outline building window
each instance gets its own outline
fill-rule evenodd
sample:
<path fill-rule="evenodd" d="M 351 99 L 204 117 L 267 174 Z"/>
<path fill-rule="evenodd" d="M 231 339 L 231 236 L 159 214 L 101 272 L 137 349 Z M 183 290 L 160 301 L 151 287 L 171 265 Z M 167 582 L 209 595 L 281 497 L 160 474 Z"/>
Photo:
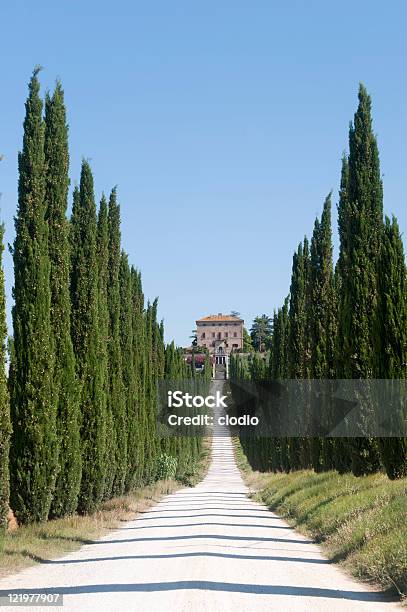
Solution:
<path fill-rule="evenodd" d="M 237 335 L 237 332 L 234 332 L 234 336 L 236 339 Z"/>
<path fill-rule="evenodd" d="M 215 338 L 215 332 L 212 332 L 212 338 Z"/>
<path fill-rule="evenodd" d="M 205 337 L 205 332 L 204 332 L 201 334 L 201 338 L 204 339 Z"/>
<path fill-rule="evenodd" d="M 228 332 L 225 332 L 224 336 L 225 334 L 225 338 L 228 338 Z"/>
<path fill-rule="evenodd" d="M 218 339 L 221 339 L 221 332 L 218 332 Z"/>

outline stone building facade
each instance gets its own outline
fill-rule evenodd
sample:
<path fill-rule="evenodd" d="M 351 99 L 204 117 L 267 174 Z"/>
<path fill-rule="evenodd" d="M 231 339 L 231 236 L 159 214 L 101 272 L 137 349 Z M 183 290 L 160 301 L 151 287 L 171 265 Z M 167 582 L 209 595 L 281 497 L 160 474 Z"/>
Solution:
<path fill-rule="evenodd" d="M 243 350 L 243 332 L 244 320 L 236 316 L 219 314 L 215 315 L 211 315 L 202 318 L 196 321 L 197 331 L 197 340 L 198 346 L 207 348 L 210 354 L 214 356 L 214 362 L 218 364 L 227 364 L 230 352 Z"/>

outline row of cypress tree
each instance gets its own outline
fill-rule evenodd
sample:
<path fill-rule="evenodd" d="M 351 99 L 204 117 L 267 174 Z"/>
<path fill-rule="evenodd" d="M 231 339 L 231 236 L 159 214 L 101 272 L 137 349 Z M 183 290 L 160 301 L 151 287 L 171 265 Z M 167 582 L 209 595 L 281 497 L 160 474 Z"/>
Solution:
<path fill-rule="evenodd" d="M 18 209 L 15 221 L 16 236 L 12 250 L 15 273 L 12 340 L 8 381 L 6 374 L 6 327 L 3 271 L 0 276 L 0 518 L 3 528 L 9 503 L 20 523 L 29 523 L 81 512 L 93 512 L 105 500 L 132 490 L 157 479 L 157 460 L 163 452 L 170 452 L 177 459 L 179 476 L 190 471 L 200 452 L 200 440 L 181 440 L 175 445 L 159 438 L 156 429 L 157 380 L 167 375 L 173 377 L 191 375 L 179 350 L 172 344 L 165 348 L 163 323 L 157 321 L 157 300 L 145 305 L 140 272 L 131 265 L 121 245 L 120 214 L 116 188 L 96 206 L 92 170 L 87 160 L 83 161 L 79 185 L 74 188 L 71 218 L 67 217 L 69 174 L 68 130 L 63 88 L 58 81 L 53 94 L 46 94 L 44 112 L 38 77 L 39 69 L 35 69 L 29 84 L 22 151 L 19 155 Z"/>
<path fill-rule="evenodd" d="M 383 218 L 383 192 L 377 143 L 372 127 L 371 98 L 362 84 L 359 90 L 359 104 L 349 131 L 349 153 L 343 156 L 338 209 L 338 223 L 340 243 L 339 257 L 335 267 L 333 263 L 331 217 L 331 194 L 326 198 L 321 218 L 315 221 L 311 242 L 305 237 L 294 254 L 289 296 L 274 314 L 270 358 L 268 363 L 258 357 L 253 359 L 248 369 L 238 357 L 233 359 L 231 375 L 237 379 L 241 377 L 283 379 L 405 379 L 407 372 L 407 279 L 402 239 L 396 219 Z M 351 471 L 356 475 L 371 473 L 384 468 L 391 479 L 407 475 L 407 438 L 304 438 L 293 438 L 244 441 L 246 452 L 258 469 L 289 470 L 313 467 L 317 471 L 335 469 L 341 472 Z"/>

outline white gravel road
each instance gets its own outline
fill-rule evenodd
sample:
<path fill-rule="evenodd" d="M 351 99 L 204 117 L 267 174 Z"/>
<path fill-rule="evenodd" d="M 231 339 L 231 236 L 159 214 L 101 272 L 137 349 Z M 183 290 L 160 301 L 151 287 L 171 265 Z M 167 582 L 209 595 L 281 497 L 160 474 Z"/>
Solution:
<path fill-rule="evenodd" d="M 1 593 L 61 593 L 64 597 L 64 611 L 190 611 L 310 611 L 349 612 L 356 611 L 387 612 L 400 609 L 398 604 L 387 602 L 378 594 L 346 576 L 323 557 L 318 546 L 299 534 L 263 506 L 248 499 L 247 490 L 235 464 L 231 440 L 227 437 L 214 437 L 212 463 L 208 474 L 201 484 L 165 497 L 156 506 L 99 540 L 63 558 L 47 562 L 0 581 Z"/>

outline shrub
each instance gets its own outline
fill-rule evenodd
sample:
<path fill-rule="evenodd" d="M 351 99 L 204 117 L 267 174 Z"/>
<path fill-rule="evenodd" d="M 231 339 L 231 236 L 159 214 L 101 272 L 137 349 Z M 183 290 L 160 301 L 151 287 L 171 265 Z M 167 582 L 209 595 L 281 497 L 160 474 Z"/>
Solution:
<path fill-rule="evenodd" d="M 174 479 L 177 471 L 177 458 L 171 456 L 166 454 L 161 454 L 158 458 L 157 462 L 157 466 L 156 475 L 157 480 L 163 480 Z"/>

